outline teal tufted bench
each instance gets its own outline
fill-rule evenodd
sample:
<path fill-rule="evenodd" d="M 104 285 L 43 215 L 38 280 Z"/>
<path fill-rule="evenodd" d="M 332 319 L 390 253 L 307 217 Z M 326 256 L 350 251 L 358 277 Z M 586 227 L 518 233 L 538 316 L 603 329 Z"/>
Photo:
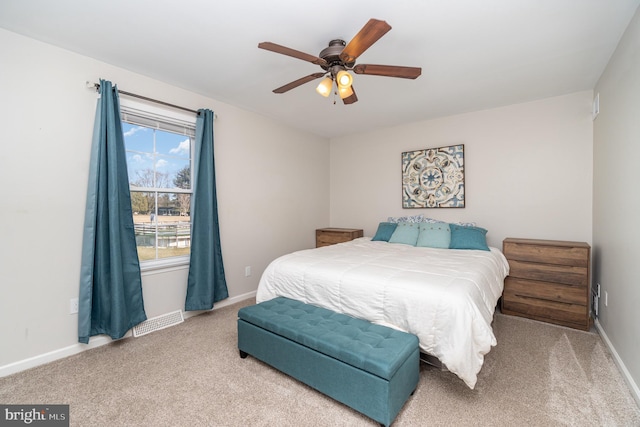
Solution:
<path fill-rule="evenodd" d="M 238 313 L 238 346 L 241 357 L 252 356 L 358 411 L 386 426 L 390 425 L 415 389 L 419 378 L 419 353 L 418 340 L 416 336 L 298 301 L 282 297 L 274 299 L 240 309 Z"/>

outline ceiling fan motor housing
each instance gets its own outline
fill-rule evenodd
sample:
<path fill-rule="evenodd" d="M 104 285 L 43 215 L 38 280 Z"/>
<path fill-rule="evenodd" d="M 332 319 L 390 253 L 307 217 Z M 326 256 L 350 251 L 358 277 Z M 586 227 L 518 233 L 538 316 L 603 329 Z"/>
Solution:
<path fill-rule="evenodd" d="M 320 52 L 319 57 L 323 59 L 328 63 L 325 67 L 323 64 L 322 68 L 328 71 L 333 67 L 337 65 L 343 67 L 348 68 L 352 68 L 355 63 L 355 61 L 348 63 L 343 62 L 340 58 L 340 55 L 344 49 L 346 45 L 346 41 L 339 39 L 334 39 L 329 42 L 329 46 Z"/>

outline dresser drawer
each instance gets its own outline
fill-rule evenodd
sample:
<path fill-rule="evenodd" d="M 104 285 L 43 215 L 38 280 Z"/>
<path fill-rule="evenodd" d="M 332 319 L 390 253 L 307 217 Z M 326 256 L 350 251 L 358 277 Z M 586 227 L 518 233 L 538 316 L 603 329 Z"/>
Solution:
<path fill-rule="evenodd" d="M 587 291 L 586 287 L 567 285 L 562 284 L 521 279 L 509 276 L 505 280 L 505 288 L 510 294 L 525 298 L 535 298 L 537 299 L 586 306 Z"/>
<path fill-rule="evenodd" d="M 523 296 L 514 293 L 511 289 L 506 289 L 502 297 L 502 311 L 506 314 L 512 314 L 534 319 L 550 322 L 583 329 L 587 329 L 589 324 L 585 324 L 585 320 L 588 315 L 588 307 L 584 305 L 571 304 Z"/>
<path fill-rule="evenodd" d="M 550 282 L 587 287 L 588 283 L 588 267 L 579 267 L 567 265 L 543 264 L 538 263 L 521 261 L 509 259 L 509 265 L 510 267 L 509 276 L 513 277 L 546 282 Z"/>
<path fill-rule="evenodd" d="M 589 263 L 589 255 L 590 247 L 584 243 L 576 242 L 534 241 L 537 243 L 529 243 L 525 240 L 509 239 L 503 243 L 503 251 L 505 256 L 510 260 L 523 260 L 548 264 L 554 264 L 583 267 L 587 268 Z"/>

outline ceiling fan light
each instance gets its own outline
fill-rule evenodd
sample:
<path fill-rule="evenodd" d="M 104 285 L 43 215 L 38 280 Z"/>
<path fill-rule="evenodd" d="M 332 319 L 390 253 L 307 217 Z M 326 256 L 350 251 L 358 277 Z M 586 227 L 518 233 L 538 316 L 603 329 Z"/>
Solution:
<path fill-rule="evenodd" d="M 344 70 L 342 70 L 337 73 L 336 77 L 336 81 L 339 88 L 348 87 L 352 86 L 353 78 L 351 74 Z"/>
<path fill-rule="evenodd" d="M 349 87 L 339 87 L 338 90 L 339 95 L 341 99 L 344 99 L 350 97 L 352 94 L 353 96 L 353 90 L 351 86 L 347 86 Z"/>
<path fill-rule="evenodd" d="M 333 84 L 333 80 L 329 77 L 325 77 L 316 88 L 316 91 L 321 95 L 325 97 L 328 97 L 332 90 Z"/>

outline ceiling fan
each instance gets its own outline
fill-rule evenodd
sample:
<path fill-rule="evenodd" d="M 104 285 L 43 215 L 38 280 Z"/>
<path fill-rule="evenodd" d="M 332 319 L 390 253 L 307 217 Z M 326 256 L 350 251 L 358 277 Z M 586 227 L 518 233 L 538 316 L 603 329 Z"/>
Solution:
<path fill-rule="evenodd" d="M 413 67 L 367 64 L 355 64 L 357 58 L 390 30 L 391 26 L 382 20 L 370 19 L 348 44 L 343 40 L 339 39 L 331 40 L 328 46 L 316 56 L 270 42 L 263 42 L 258 44 L 259 48 L 286 55 L 319 65 L 324 71 L 311 74 L 291 82 L 272 91 L 278 94 L 284 93 L 301 85 L 322 77 L 324 78 L 316 89 L 321 95 L 328 96 L 333 90 L 334 81 L 337 87 L 337 91 L 346 105 L 356 103 L 358 99 L 352 84 L 353 79 L 349 71 L 359 74 L 414 79 L 421 75 L 421 68 Z"/>

